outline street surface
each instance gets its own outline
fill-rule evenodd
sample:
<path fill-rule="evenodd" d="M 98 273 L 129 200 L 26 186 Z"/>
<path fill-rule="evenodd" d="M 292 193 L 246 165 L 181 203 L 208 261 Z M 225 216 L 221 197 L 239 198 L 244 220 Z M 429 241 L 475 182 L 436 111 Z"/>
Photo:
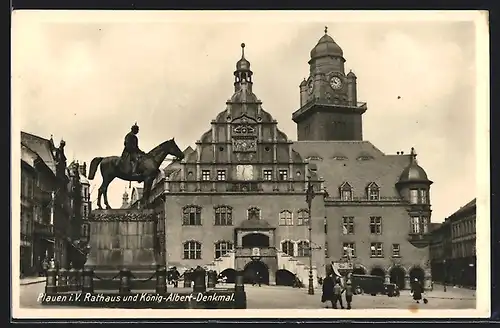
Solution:
<path fill-rule="evenodd" d="M 307 288 L 300 289 L 281 286 L 257 286 L 245 285 L 245 289 L 247 294 L 247 307 L 250 309 L 316 309 L 326 307 L 326 303 L 321 303 L 321 290 L 315 290 L 315 295 L 307 295 Z M 448 287 L 447 292 L 443 292 L 442 286 L 435 286 L 434 290 L 426 293 L 425 297 L 429 300 L 428 304 L 418 304 L 418 309 L 474 309 L 476 302 L 474 290 Z M 391 297 L 380 295 L 376 296 L 364 295 L 355 295 L 352 304 L 353 309 L 373 309 L 377 308 L 394 309 L 407 309 L 415 304 L 408 291 L 403 290 L 400 297 Z M 37 301 L 38 296 L 44 292 L 44 283 L 35 283 L 37 284 L 21 285 L 20 307 L 25 308 L 48 308 L 48 306 L 42 306 Z M 176 289 L 169 287 L 169 292 L 189 292 L 191 289 L 180 288 Z M 52 308 L 63 308 L 60 306 Z M 330 302 L 327 307 L 331 307 Z"/>

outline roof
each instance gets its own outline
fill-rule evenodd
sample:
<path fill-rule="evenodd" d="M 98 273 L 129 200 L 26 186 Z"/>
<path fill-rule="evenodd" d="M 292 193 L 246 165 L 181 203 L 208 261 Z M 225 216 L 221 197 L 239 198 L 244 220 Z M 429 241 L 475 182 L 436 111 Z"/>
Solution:
<path fill-rule="evenodd" d="M 240 229 L 268 229 L 272 228 L 270 224 L 265 220 L 260 219 L 256 218 L 250 218 L 252 219 L 245 220 L 237 227 Z"/>
<path fill-rule="evenodd" d="M 145 221 L 152 221 L 156 219 L 156 215 L 154 210 L 149 210 L 143 209 L 139 210 L 135 209 L 116 209 L 102 210 L 96 209 L 98 210 L 92 210 L 89 216 L 89 221 Z"/>
<path fill-rule="evenodd" d="M 466 212 L 470 211 L 476 208 L 476 198 L 475 198 L 469 202 L 465 205 L 463 206 L 451 215 L 450 217 L 458 217 Z"/>
<path fill-rule="evenodd" d="M 416 161 L 414 160 L 409 166 L 404 169 L 400 176 L 399 181 L 400 183 L 409 182 L 430 182 L 426 173 L 424 169 L 418 165 Z"/>
<path fill-rule="evenodd" d="M 342 56 L 343 52 L 339 45 L 332 39 L 329 35 L 325 34 L 319 40 L 316 46 L 311 50 L 310 55 L 311 59 L 326 56 Z"/>
<path fill-rule="evenodd" d="M 38 154 L 38 155 L 53 172 L 56 173 L 56 169 L 55 160 L 52 150 L 53 150 L 53 144 L 50 140 L 25 132 L 21 131 L 21 142 L 34 152 Z"/>
<path fill-rule="evenodd" d="M 316 164 L 319 177 L 325 179 L 325 186 L 331 197 L 338 198 L 340 186 L 346 181 L 353 189 L 353 197 L 366 198 L 366 188 L 371 182 L 375 182 L 380 188 L 380 197 L 388 199 L 393 198 L 401 198 L 395 186 L 399 179 L 401 173 L 410 163 L 410 155 L 386 155 L 372 144 L 368 141 L 299 141 L 293 143 L 293 149 L 301 154 L 304 159 L 309 158 L 310 162 Z"/>
<path fill-rule="evenodd" d="M 442 226 L 442 223 L 430 223 L 430 232 L 434 231 L 438 229 Z"/>

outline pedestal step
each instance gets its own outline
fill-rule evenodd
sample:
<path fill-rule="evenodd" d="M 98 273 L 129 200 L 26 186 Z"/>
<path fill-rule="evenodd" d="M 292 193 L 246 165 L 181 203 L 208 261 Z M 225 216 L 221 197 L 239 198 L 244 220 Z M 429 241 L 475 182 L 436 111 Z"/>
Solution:
<path fill-rule="evenodd" d="M 95 276 L 93 280 L 94 286 L 94 290 L 113 290 L 118 291 L 120 286 L 120 280 L 119 276 L 115 277 L 118 272 L 116 271 L 96 271 Z M 156 280 L 155 271 L 132 271 L 133 276 L 131 279 L 131 290 L 155 290 L 156 286 Z"/>

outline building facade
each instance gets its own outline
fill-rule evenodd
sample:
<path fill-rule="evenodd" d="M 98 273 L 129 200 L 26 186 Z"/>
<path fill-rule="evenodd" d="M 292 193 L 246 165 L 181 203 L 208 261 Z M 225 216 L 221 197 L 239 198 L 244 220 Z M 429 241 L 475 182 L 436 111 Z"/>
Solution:
<path fill-rule="evenodd" d="M 435 281 L 446 284 L 472 287 L 476 286 L 476 199 L 474 199 L 447 218 L 440 227 L 432 232 L 432 239 L 430 252 L 432 272 Z"/>
<path fill-rule="evenodd" d="M 367 104 L 358 102 L 356 77 L 353 72 L 345 73 L 343 51 L 326 32 L 311 52 L 309 77 L 300 83 L 300 107 L 291 117 L 297 125 L 298 141 L 293 141 L 278 128 L 278 123 L 253 92 L 253 73 L 242 49 L 242 58 L 237 62 L 234 74 L 234 93 L 226 103 L 226 108 L 212 120 L 210 129 L 201 135 L 194 148 L 187 147 L 184 160 L 169 164 L 156 181 L 149 205 L 160 209 L 165 218 L 166 259 L 169 264 L 181 267 L 206 266 L 229 275 L 236 270 L 243 270 L 248 277 L 258 273 L 265 283 L 289 284 L 294 275 L 306 284 L 311 270 L 315 278 L 322 276 L 332 263 L 344 262 L 347 257 L 355 272 L 380 275 L 404 288 L 409 286 L 410 279 L 418 279 L 429 288 L 431 280 L 429 257 L 430 189 L 432 183 L 417 162 L 415 149 L 408 154 L 386 155 L 369 142 L 362 139 L 362 115 L 367 109 Z M 310 182 L 315 194 L 309 211 L 305 196 Z"/>
<path fill-rule="evenodd" d="M 21 131 L 21 247 L 20 254 L 21 276 L 32 275 L 42 272 L 42 261 L 54 259 L 58 266 L 68 268 L 73 258 L 73 248 L 78 247 L 78 243 L 73 242 L 78 239 L 74 225 L 82 217 L 75 212 L 75 207 L 82 203 L 80 193 L 81 189 L 78 172 L 67 166 L 64 152 L 65 142 L 61 141 L 59 147 L 55 146 L 52 138 L 46 139 Z"/>

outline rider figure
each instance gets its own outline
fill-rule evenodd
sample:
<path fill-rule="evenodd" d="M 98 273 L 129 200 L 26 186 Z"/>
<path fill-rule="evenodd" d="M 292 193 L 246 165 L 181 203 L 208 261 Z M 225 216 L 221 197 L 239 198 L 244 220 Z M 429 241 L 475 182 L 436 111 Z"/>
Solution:
<path fill-rule="evenodd" d="M 129 157 L 132 169 L 132 174 L 136 174 L 136 172 L 138 161 L 141 155 L 145 153 L 139 149 L 138 144 L 138 140 L 137 135 L 139 131 L 139 127 L 136 122 L 131 128 L 131 130 L 125 137 L 124 144 L 125 148 L 123 152 L 122 157 L 123 158 Z"/>

